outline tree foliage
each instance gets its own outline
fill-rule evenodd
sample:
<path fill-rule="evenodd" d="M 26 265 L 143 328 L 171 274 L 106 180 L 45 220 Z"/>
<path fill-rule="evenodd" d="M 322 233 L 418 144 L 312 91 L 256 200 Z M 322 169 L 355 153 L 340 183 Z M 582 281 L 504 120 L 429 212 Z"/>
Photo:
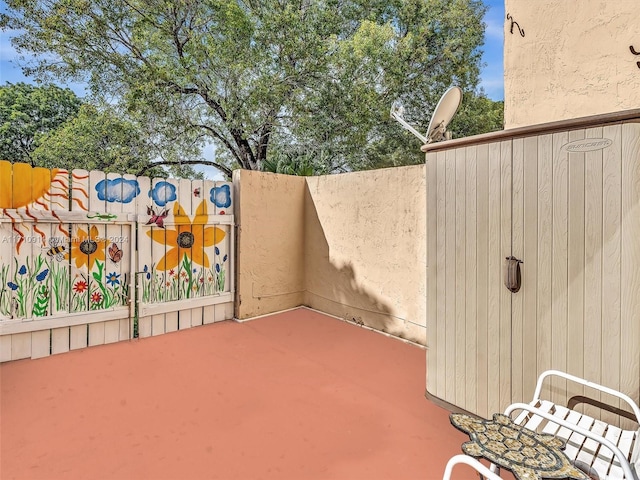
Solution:
<path fill-rule="evenodd" d="M 70 90 L 51 85 L 39 86 L 19 83 L 0 86 L 0 158 L 15 162 L 27 162 L 34 166 L 71 169 L 80 168 L 89 170 L 94 169 L 110 172 L 167 176 L 163 165 L 168 164 L 171 175 L 187 178 L 201 178 L 188 163 L 194 163 L 199 151 L 186 143 L 187 137 L 182 138 L 180 142 L 159 148 L 154 137 L 133 118 L 108 105 L 100 107 L 85 103 Z"/>
<path fill-rule="evenodd" d="M 33 153 L 42 142 L 43 138 L 49 133 L 77 114 L 82 101 L 69 89 L 64 89 L 54 85 L 36 86 L 23 83 L 13 84 L 9 83 L 0 87 L 0 159 L 18 162 L 33 163 Z"/>
<path fill-rule="evenodd" d="M 34 151 L 32 156 L 35 164 L 49 168 L 55 167 L 68 169 L 81 168 L 88 170 L 101 170 L 106 172 L 127 173 L 137 174 L 147 168 L 151 160 L 151 152 L 143 136 L 137 128 L 130 122 L 123 120 L 112 111 L 108 110 L 99 111 L 94 105 L 85 104 L 80 107 L 78 114 L 60 127 L 43 136 L 39 147 Z M 157 168 L 154 174 L 161 175 L 161 170 Z"/>
<path fill-rule="evenodd" d="M 316 150 L 306 151 L 295 147 L 289 146 L 284 148 L 279 148 L 273 151 L 262 163 L 262 170 L 267 172 L 301 176 L 307 176 L 322 175 L 331 173 L 331 164 L 324 152 Z"/>
<path fill-rule="evenodd" d="M 8 12 L 0 18 L 0 26 L 22 32 L 13 43 L 24 54 L 36 54 L 36 64 L 24 71 L 42 77 L 50 74 L 65 80 L 88 80 L 94 93 L 119 102 L 153 128 L 155 136 L 169 142 L 185 138 L 189 146 L 214 141 L 220 154 L 215 163 L 227 175 L 234 166 L 258 170 L 272 147 L 277 152 L 292 148 L 321 151 L 330 169 L 352 169 L 372 167 L 384 156 L 403 156 L 407 149 L 397 144 L 402 137 L 388 115 L 392 100 L 400 99 L 415 114 L 417 123 L 425 123 L 440 94 L 453 83 L 471 93 L 477 86 L 484 29 L 484 6 L 480 0 L 172 0 L 7 0 Z"/>
<path fill-rule="evenodd" d="M 495 131 L 504 129 L 504 101 L 494 101 L 487 98 L 482 92 L 479 94 L 469 94 L 464 96 L 462 104 L 458 112 L 454 117 L 448 129 L 452 132 L 454 138 L 473 135 Z"/>
<path fill-rule="evenodd" d="M 145 130 L 110 106 L 97 107 L 90 104 L 82 104 L 77 115 L 56 129 L 43 136 L 39 147 L 34 151 L 32 156 L 35 164 L 49 168 L 65 168 L 70 170 L 76 168 L 109 172 L 162 177 L 167 174 L 154 157 L 159 152 Z M 191 166 L 176 160 L 169 169 L 172 175 L 183 178 L 201 178 L 202 175 L 196 173 Z"/>

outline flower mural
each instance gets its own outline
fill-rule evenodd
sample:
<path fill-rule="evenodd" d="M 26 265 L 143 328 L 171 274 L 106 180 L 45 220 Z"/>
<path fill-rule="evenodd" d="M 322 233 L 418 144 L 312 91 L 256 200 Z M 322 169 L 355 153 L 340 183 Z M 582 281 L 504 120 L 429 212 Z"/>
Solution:
<path fill-rule="evenodd" d="M 49 269 L 46 269 L 37 275 L 36 276 L 36 280 L 40 282 L 41 282 L 45 279 L 49 272 Z"/>
<path fill-rule="evenodd" d="M 204 224 L 207 218 L 207 204 L 204 200 L 197 208 L 193 221 L 190 220 L 185 211 L 179 203 L 175 203 L 173 207 L 174 220 L 176 224 L 176 229 L 159 230 L 155 229 L 147 231 L 147 235 L 160 244 L 166 244 L 167 251 L 156 266 L 157 270 L 163 271 L 173 269 L 178 266 L 179 262 L 184 258 L 206 268 L 210 266 L 209 258 L 203 248 L 212 246 L 222 241 L 226 235 L 224 231 L 217 227 L 206 227 Z"/>
<path fill-rule="evenodd" d="M 0 161 L 0 185 L 5 177 L 13 179 L 9 188 L 0 188 L 0 213 L 17 222 L 1 227 L 11 235 L 10 241 L 0 247 L 0 322 L 6 319 L 27 319 L 51 316 L 61 317 L 68 313 L 91 312 L 125 306 L 131 301 L 130 289 L 133 284 L 142 288 L 140 298 L 144 303 L 166 302 L 218 294 L 229 291 L 225 281 L 232 219 L 212 226 L 210 214 L 225 215 L 224 211 L 233 205 L 231 185 L 219 183 L 213 188 L 201 182 L 188 187 L 172 179 L 160 180 L 90 175 L 84 170 L 71 171 L 42 169 Z M 122 211 L 115 204 L 129 204 L 127 211 L 141 213 L 147 208 L 159 218 L 167 218 L 166 230 L 161 230 L 157 221 L 139 231 L 146 239 L 144 254 L 140 254 L 140 269 L 134 273 L 116 238 L 135 236 L 137 232 L 129 226 L 120 226 L 122 219 L 115 212 Z M 89 213 L 88 205 L 90 194 L 102 202 L 91 206 L 99 209 Z M 47 229 L 40 228 L 41 219 L 46 219 Z M 77 220 L 79 212 L 88 212 L 82 215 L 82 223 Z"/>
<path fill-rule="evenodd" d="M 47 263 L 47 259 L 40 254 L 33 257 L 25 256 L 20 262 L 14 257 L 14 267 L 12 276 L 9 269 L 9 265 L 0 265 L 0 314 L 8 316 L 14 314 L 19 317 L 41 317 L 48 314 L 50 301 L 49 283 L 44 281 L 49 277 L 51 266 Z"/>
<path fill-rule="evenodd" d="M 92 225 L 88 233 L 79 227 L 77 231 L 76 237 L 72 243 L 71 248 L 72 257 L 75 261 L 76 267 L 81 269 L 85 264 L 91 271 L 96 260 L 105 261 L 106 239 L 100 239 L 97 227 Z"/>
<path fill-rule="evenodd" d="M 228 208 L 231 204 L 231 193 L 229 185 L 223 185 L 218 187 L 213 187 L 210 191 L 210 198 L 211 202 L 215 204 L 219 208 Z"/>
<path fill-rule="evenodd" d="M 83 280 L 78 280 L 73 286 L 73 291 L 79 294 L 81 294 L 85 292 L 88 288 L 88 286 L 87 282 Z"/>
<path fill-rule="evenodd" d="M 115 287 L 115 286 L 120 284 L 120 274 L 116 274 L 116 272 L 112 272 L 106 276 L 106 283 L 111 286 Z"/>
<path fill-rule="evenodd" d="M 150 190 L 149 194 L 153 200 L 158 206 L 163 207 L 169 202 L 173 201 L 177 199 L 176 191 L 176 187 L 172 184 L 168 182 L 164 181 L 160 181 Z"/>

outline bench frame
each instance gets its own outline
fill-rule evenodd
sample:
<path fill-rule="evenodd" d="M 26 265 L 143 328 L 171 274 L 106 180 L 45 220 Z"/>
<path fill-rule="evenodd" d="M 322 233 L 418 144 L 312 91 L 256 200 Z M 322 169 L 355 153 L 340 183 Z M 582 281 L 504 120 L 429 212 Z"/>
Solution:
<path fill-rule="evenodd" d="M 540 399 L 544 381 L 551 376 L 556 376 L 600 391 L 616 397 L 627 403 L 635 416 L 635 421 L 640 425 L 640 408 L 629 396 L 609 388 L 557 370 L 550 370 L 542 373 L 539 378 L 536 387 L 533 400 L 529 404 L 523 403 L 515 403 L 506 408 L 504 414 L 510 416 L 513 412 L 521 411 L 513 422 L 536 431 L 544 420 L 547 420 L 546 427 L 541 431 L 554 434 L 564 427 L 568 431 L 563 431 L 563 435 L 557 435 L 572 444 L 571 452 L 566 451 L 568 457 L 573 461 L 586 462 L 590 468 L 598 459 L 600 468 L 595 470 L 602 480 L 602 472 L 609 478 L 624 478 L 630 480 L 640 480 L 632 462 L 640 460 L 634 457 L 640 456 L 640 436 L 637 432 L 620 430 L 624 432 L 626 453 L 621 450 L 621 444 L 616 445 L 609 439 L 591 430 L 595 427 L 616 428 L 575 411 L 556 405 L 549 401 Z M 612 455 L 602 455 L 601 451 L 603 446 L 611 451 Z M 607 460 L 608 464 L 602 464 L 603 458 Z M 619 470 L 613 475 L 611 469 Z M 579 436 L 594 441 L 589 442 Z M 606 472 L 602 471 L 606 466 Z"/>

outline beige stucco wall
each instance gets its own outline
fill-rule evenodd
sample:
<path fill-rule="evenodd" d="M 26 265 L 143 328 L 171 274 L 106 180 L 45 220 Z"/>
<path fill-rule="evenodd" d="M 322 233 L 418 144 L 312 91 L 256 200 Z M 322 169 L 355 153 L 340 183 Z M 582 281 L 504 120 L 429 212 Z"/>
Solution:
<path fill-rule="evenodd" d="M 359 322 L 379 330 L 424 344 L 426 340 L 425 303 L 426 254 L 425 245 L 425 166 L 421 165 L 309 178 L 305 212 L 306 237 L 305 260 L 306 265 L 305 304 L 331 314 Z"/>
<path fill-rule="evenodd" d="M 306 187 L 304 178 L 243 170 L 235 170 L 233 174 L 233 182 L 236 196 L 235 213 L 237 226 L 236 318 L 244 319 L 299 306 L 303 303 L 304 281 L 304 199 Z"/>
<path fill-rule="evenodd" d="M 630 53 L 630 45 L 640 52 L 640 5 L 637 0 L 576 0 L 505 0 L 506 11 L 526 34 L 523 38 L 515 25 L 511 34 L 511 20 L 505 20 L 504 70 L 505 88 L 505 129 L 635 108 L 640 107 L 640 69 L 636 63 L 640 58 Z"/>
<path fill-rule="evenodd" d="M 244 171 L 234 173 L 238 224 L 237 318 L 246 318 L 304 305 L 420 343 L 426 344 L 425 301 L 426 266 L 425 249 L 425 166 L 421 165 L 336 175 L 304 178 Z"/>

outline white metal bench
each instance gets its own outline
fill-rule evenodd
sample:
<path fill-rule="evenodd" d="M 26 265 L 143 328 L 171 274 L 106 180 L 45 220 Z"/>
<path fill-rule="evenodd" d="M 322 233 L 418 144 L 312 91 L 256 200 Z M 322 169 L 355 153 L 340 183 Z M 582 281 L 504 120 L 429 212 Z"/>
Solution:
<path fill-rule="evenodd" d="M 610 479 L 640 480 L 640 430 L 623 430 L 614 426 L 541 398 L 543 383 L 547 377 L 557 376 L 617 397 L 625 402 L 630 406 L 636 422 L 640 425 L 640 408 L 631 398 L 624 394 L 598 384 L 558 371 L 550 370 L 540 374 L 533 399 L 529 404 L 521 403 L 512 404 L 505 410 L 505 414 L 513 418 L 514 422 L 534 431 L 552 434 L 566 441 L 565 453 L 577 466 L 599 480 Z M 517 414 L 514 419 L 513 414 Z"/>
<path fill-rule="evenodd" d="M 471 456 L 460 454 L 452 457 L 447 463 L 443 477 L 443 480 L 450 480 L 453 468 L 457 465 L 463 464 L 469 466 L 474 469 L 484 478 L 488 480 L 501 480 L 501 478 L 487 467 Z"/>

